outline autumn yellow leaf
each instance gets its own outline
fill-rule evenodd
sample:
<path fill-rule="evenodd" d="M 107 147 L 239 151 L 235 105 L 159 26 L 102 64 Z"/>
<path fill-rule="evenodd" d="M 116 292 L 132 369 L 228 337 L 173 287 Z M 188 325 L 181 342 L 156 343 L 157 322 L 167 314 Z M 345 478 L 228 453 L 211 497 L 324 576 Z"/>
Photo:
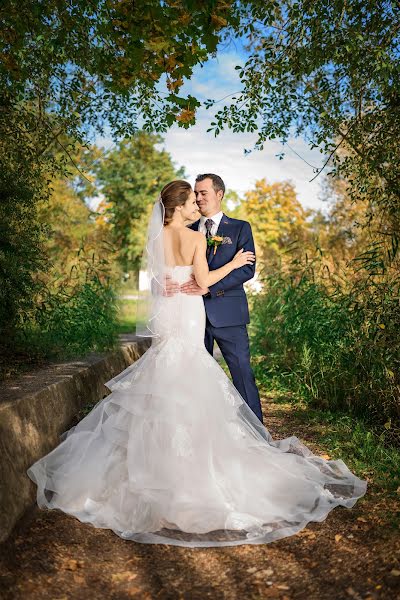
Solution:
<path fill-rule="evenodd" d="M 163 59 L 163 67 L 164 65 L 166 71 L 170 73 L 178 66 L 178 67 L 182 67 L 183 65 L 184 64 L 177 60 L 176 54 L 170 54 L 166 60 Z"/>
<path fill-rule="evenodd" d="M 159 36 L 152 39 L 146 40 L 144 43 L 144 47 L 149 50 L 159 53 L 163 52 L 167 52 L 168 49 L 170 45 L 170 41 L 163 37 Z"/>
<path fill-rule="evenodd" d="M 342 538 L 343 536 L 340 534 L 336 534 L 335 537 L 335 542 L 339 542 Z"/>
<path fill-rule="evenodd" d="M 127 75 L 122 75 L 120 79 L 120 82 L 123 86 L 128 87 L 133 82 L 134 78 L 134 73 Z"/>
<path fill-rule="evenodd" d="M 181 14 L 178 20 L 180 24 L 186 25 L 191 21 L 192 17 L 190 13 L 186 12 L 185 12 Z"/>
<path fill-rule="evenodd" d="M 184 109 L 176 118 L 177 121 L 185 123 L 190 122 L 195 116 L 195 111 L 193 110 L 188 109 Z"/>
<path fill-rule="evenodd" d="M 136 574 L 131 571 L 123 571 L 125 572 L 115 573 L 117 574 L 112 574 L 112 582 L 115 583 L 119 583 L 128 582 L 134 580 L 137 576 L 137 574 Z"/>
<path fill-rule="evenodd" d="M 167 82 L 167 87 L 170 91 L 174 91 L 178 89 L 183 85 L 183 79 L 180 77 L 179 76 L 176 80 L 172 80 L 168 79 Z"/>
<path fill-rule="evenodd" d="M 82 560 L 70 559 L 63 559 L 61 566 L 61 569 L 64 569 L 74 571 L 84 566 L 84 562 Z"/>
<path fill-rule="evenodd" d="M 312 531 L 308 529 L 304 529 L 304 530 L 299 531 L 296 535 L 300 537 L 306 537 L 312 539 L 316 538 L 316 534 Z"/>
<path fill-rule="evenodd" d="M 227 24 L 227 20 L 223 17 L 218 15 L 212 14 L 211 16 L 211 20 L 214 25 L 216 28 L 220 28 L 226 26 Z"/>

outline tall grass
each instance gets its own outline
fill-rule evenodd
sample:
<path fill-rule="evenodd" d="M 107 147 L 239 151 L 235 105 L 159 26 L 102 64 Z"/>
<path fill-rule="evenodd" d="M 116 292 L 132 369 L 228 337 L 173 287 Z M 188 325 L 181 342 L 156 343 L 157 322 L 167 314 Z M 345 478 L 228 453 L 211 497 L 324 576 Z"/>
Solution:
<path fill-rule="evenodd" d="M 82 247 L 77 254 L 77 259 L 68 277 L 63 277 L 54 284 L 51 278 L 51 287 L 44 286 L 42 281 L 38 287 L 39 292 L 35 302 L 35 309 L 21 315 L 21 325 L 18 331 L 17 342 L 24 348 L 28 348 L 31 355 L 48 358 L 65 358 L 82 355 L 92 351 L 103 351 L 113 348 L 117 342 L 118 322 L 118 301 L 115 289 L 116 285 L 108 259 L 99 257 L 93 252 L 87 251 Z"/>
<path fill-rule="evenodd" d="M 292 389 L 303 396 L 312 406 L 358 414 L 392 442 L 400 443 L 400 326 L 399 293 L 392 288 L 399 282 L 396 277 L 392 282 L 387 277 L 379 282 L 371 279 L 346 288 L 331 281 L 327 282 L 316 273 L 315 265 L 304 265 L 301 270 L 298 263 L 287 269 L 281 269 L 265 278 L 263 292 L 253 297 L 253 312 L 251 330 L 253 349 L 261 358 L 264 371 L 272 376 L 278 375 Z"/>

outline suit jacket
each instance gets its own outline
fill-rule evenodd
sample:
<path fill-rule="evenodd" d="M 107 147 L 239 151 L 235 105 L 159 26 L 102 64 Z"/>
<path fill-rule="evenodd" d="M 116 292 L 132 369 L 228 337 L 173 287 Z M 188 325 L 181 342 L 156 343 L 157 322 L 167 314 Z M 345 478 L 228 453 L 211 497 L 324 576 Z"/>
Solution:
<path fill-rule="evenodd" d="M 223 327 L 248 324 L 250 320 L 247 298 L 242 284 L 251 279 L 255 273 L 255 263 L 234 270 L 220 281 L 209 287 L 210 293 L 203 297 L 207 316 L 211 324 L 215 327 Z M 232 244 L 226 243 L 218 246 L 215 254 L 212 246 L 207 257 L 210 270 L 217 269 L 233 259 L 238 250 L 242 249 L 255 252 L 254 241 L 250 224 L 246 221 L 231 218 L 223 213 L 216 235 L 231 239 Z M 198 231 L 199 220 L 189 226 L 192 230 Z"/>

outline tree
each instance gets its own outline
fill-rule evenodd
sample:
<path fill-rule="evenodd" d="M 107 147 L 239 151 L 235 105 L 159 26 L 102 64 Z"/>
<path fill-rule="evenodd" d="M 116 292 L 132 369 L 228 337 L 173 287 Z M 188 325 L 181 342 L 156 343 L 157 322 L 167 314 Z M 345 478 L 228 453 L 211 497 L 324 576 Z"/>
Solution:
<path fill-rule="evenodd" d="M 155 114 L 159 119 L 162 112 L 164 126 L 176 121 L 185 128 L 195 120 L 195 110 L 199 103 L 191 96 L 184 98 L 177 95 L 185 77 L 190 78 L 195 65 L 204 63 L 223 37 L 222 29 L 227 25 L 227 19 L 231 14 L 231 2 L 221 1 L 177 0 L 132 2 L 128 0 L 73 0 L 67 3 L 57 0 L 33 3 L 29 0 L 5 0 L 0 6 L 0 19 L 2 34 L 0 41 L 0 77 L 2 93 L 2 109 L 6 111 L 9 104 L 22 106 L 21 102 L 30 102 L 30 110 L 35 111 L 38 124 L 50 109 L 59 119 L 52 129 L 52 136 L 57 139 L 59 130 L 71 129 L 82 123 L 98 128 L 107 120 L 115 133 L 132 135 L 138 128 L 138 116 L 145 119 L 144 128 L 153 128 Z M 165 75 L 169 96 L 163 102 L 156 84 Z M 159 108 L 159 101 L 169 106 L 167 111 Z"/>
<path fill-rule="evenodd" d="M 163 132 L 174 123 L 186 128 L 195 123 L 199 98 L 179 94 L 185 79 L 190 79 L 195 65 L 203 65 L 209 56 L 215 55 L 219 44 L 235 37 L 247 42 L 249 59 L 237 67 L 242 87 L 215 115 L 209 129 L 217 135 L 225 126 L 235 131 L 257 132 L 256 149 L 268 139 L 280 138 L 285 145 L 290 135 L 304 135 L 312 148 L 321 147 L 324 165 L 316 168 L 316 177 L 325 168 L 346 182 L 349 200 L 359 202 L 367 199 L 373 209 L 369 213 L 380 238 L 373 252 L 363 258 L 368 277 L 374 276 L 374 264 L 392 265 L 398 253 L 400 234 L 400 168 L 398 140 L 400 132 L 399 19 L 398 0 L 257 0 L 238 2 L 227 0 L 146 0 L 134 3 L 129 0 L 84 0 L 33 2 L 29 0 L 6 0 L 0 7 L 1 38 L 0 43 L 0 175 L 10 209 L 2 214 L 15 229 L 9 236 L 18 239 L 17 226 L 13 217 L 46 193 L 46 179 L 69 169 L 73 148 L 63 143 L 64 137 L 84 145 L 89 131 L 103 131 L 108 124 L 114 137 L 131 136 L 141 127 L 148 132 Z M 17 287 L 25 300 L 30 297 L 29 273 L 40 265 L 30 258 L 30 267 L 24 271 L 25 282 Z M 34 256 L 27 228 L 19 238 L 27 246 L 20 256 Z M 2 280 L 22 279 L 12 274 L 4 252 L 0 260 L 5 265 Z M 54 159 L 54 145 L 63 151 L 63 158 Z M 212 107 L 216 99 L 209 99 L 205 106 Z M 38 239 L 40 226 L 32 239 Z"/>
<path fill-rule="evenodd" d="M 158 120 L 163 130 L 174 122 L 186 128 L 195 121 L 195 111 L 199 103 L 196 98 L 177 95 L 185 77 L 190 77 L 195 65 L 204 63 L 209 55 L 215 51 L 230 12 L 230 4 L 223 1 L 148 0 L 136 3 L 126 0 L 84 0 L 32 2 L 28 0 L 5 0 L 0 7 L 0 186 L 2 190 L 0 256 L 0 337 L 11 345 L 22 312 L 31 310 L 41 273 L 50 268 L 43 247 L 47 233 L 45 225 L 36 219 L 37 204 L 48 199 L 50 191 L 49 183 L 81 168 L 73 158 L 79 148 L 87 143 L 89 132 L 104 132 L 105 125 L 110 126 L 113 137 L 132 136 L 142 126 L 149 131 Z M 157 85 L 165 75 L 166 97 Z"/>
<path fill-rule="evenodd" d="M 399 158 L 400 110 L 399 46 L 400 28 L 398 2 L 393 0 L 337 0 L 327 3 L 322 0 L 287 0 L 279 1 L 253 0 L 239 4 L 240 15 L 238 28 L 248 41 L 249 58 L 244 65 L 237 67 L 242 85 L 241 90 L 216 115 L 210 129 L 217 134 L 226 126 L 236 131 L 257 131 L 256 148 L 261 148 L 267 139 L 280 138 L 284 144 L 290 135 L 304 135 L 312 148 L 320 146 L 324 155 L 324 165 L 316 169 L 317 175 L 329 164 L 330 171 L 349 182 L 348 193 L 352 201 L 367 199 L 375 206 L 374 217 L 385 220 L 385 228 L 382 232 L 383 250 L 382 259 L 390 264 L 397 252 L 400 234 L 400 162 Z M 341 147 L 346 149 L 344 158 L 336 150 Z M 215 103 L 211 100 L 206 104 L 211 107 Z"/>
<path fill-rule="evenodd" d="M 164 150 L 160 150 L 155 147 L 163 141 L 160 137 L 142 132 L 129 140 L 123 140 L 99 162 L 96 171 L 102 194 L 104 194 L 107 207 L 104 214 L 108 217 L 111 227 L 111 236 L 119 251 L 120 262 L 123 269 L 127 271 L 138 271 L 145 241 L 146 221 L 149 211 L 162 187 L 171 180 L 184 177 L 184 170 L 175 168 L 169 154 Z"/>
<path fill-rule="evenodd" d="M 296 242 L 300 244 L 304 243 L 310 233 L 306 220 L 309 214 L 298 201 L 294 187 L 289 181 L 269 184 L 265 178 L 256 182 L 254 189 L 246 192 L 245 196 L 238 209 L 238 216 L 248 220 L 252 225 L 259 258 L 265 272 L 270 271 L 276 267 L 277 261 L 287 246 Z"/>
<path fill-rule="evenodd" d="M 367 249 L 369 243 L 373 242 L 377 236 L 372 227 L 367 228 L 369 206 L 365 200 L 357 202 L 352 201 L 348 193 L 348 183 L 339 177 L 325 179 L 324 186 L 324 195 L 329 201 L 329 210 L 325 224 L 324 247 L 331 255 L 336 265 L 344 266 L 350 261 Z"/>
<path fill-rule="evenodd" d="M 69 277 L 71 270 L 77 261 L 80 248 L 90 249 L 95 252 L 100 259 L 106 256 L 110 258 L 114 251 L 110 242 L 111 223 L 98 219 L 97 213 L 89 208 L 85 201 L 85 194 L 90 193 L 91 187 L 85 186 L 84 191 L 78 191 L 72 178 L 63 178 L 52 181 L 50 197 L 38 205 L 38 219 L 47 229 L 48 234 L 43 243 L 42 250 L 50 260 L 51 268 L 46 278 L 46 285 L 52 285 L 51 278 L 56 280 Z"/>

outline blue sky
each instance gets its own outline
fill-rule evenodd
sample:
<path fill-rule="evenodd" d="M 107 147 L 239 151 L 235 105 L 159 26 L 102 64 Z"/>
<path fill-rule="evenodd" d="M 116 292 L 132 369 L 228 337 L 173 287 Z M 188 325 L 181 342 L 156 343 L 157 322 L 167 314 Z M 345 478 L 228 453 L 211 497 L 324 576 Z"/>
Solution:
<path fill-rule="evenodd" d="M 240 195 L 252 188 L 257 180 L 265 177 L 269 182 L 289 180 L 294 184 L 299 199 L 304 207 L 324 210 L 327 204 L 320 199 L 320 189 L 324 174 L 320 175 L 316 180 L 310 183 L 316 172 L 307 163 L 319 167 L 324 163 L 323 156 L 317 148 L 311 151 L 302 139 L 289 139 L 288 143 L 293 151 L 276 140 L 265 142 L 263 151 L 256 151 L 244 156 L 244 149 L 252 148 L 257 135 L 248 133 L 234 133 L 228 130 L 224 131 L 216 138 L 212 132 L 207 133 L 215 109 L 207 110 L 201 107 L 198 111 L 196 125 L 188 129 L 173 126 L 164 136 L 163 146 L 170 154 L 176 165 L 184 167 L 189 181 L 193 183 L 197 173 L 212 172 L 219 174 L 223 179 L 227 188 L 237 191 Z M 192 94 L 201 101 L 210 98 L 219 100 L 240 90 L 241 86 L 235 66 L 245 62 L 246 54 L 241 43 L 237 41 L 220 51 L 217 58 L 212 58 L 202 67 L 197 67 L 191 80 L 181 88 L 180 95 Z M 98 138 L 96 142 L 100 145 L 111 146 L 111 140 Z M 282 161 L 275 155 L 285 150 L 285 156 Z M 218 109 L 223 106 L 225 102 L 219 102 Z"/>

